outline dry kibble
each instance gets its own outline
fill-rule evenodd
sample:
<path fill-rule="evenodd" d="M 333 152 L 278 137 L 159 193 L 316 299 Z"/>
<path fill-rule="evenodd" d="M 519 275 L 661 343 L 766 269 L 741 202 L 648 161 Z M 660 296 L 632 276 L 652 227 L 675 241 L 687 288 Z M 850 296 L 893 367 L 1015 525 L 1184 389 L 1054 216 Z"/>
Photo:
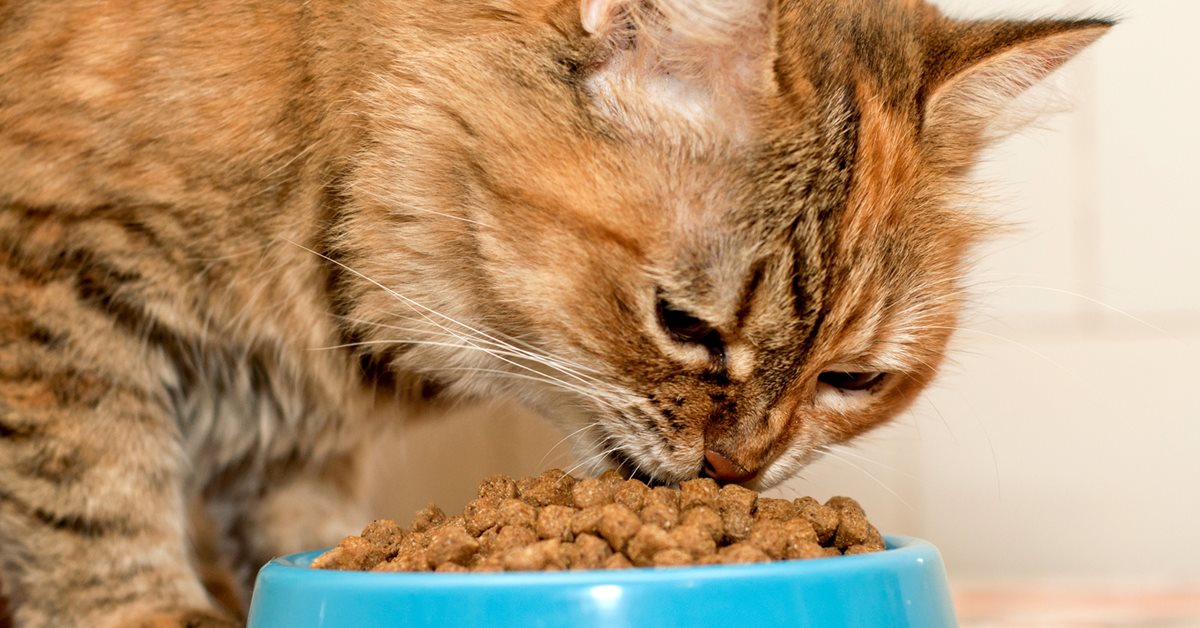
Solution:
<path fill-rule="evenodd" d="M 577 536 L 573 544 L 564 544 L 563 551 L 571 569 L 600 569 L 604 563 L 613 553 L 607 542 L 594 535 L 585 533 Z"/>
<path fill-rule="evenodd" d="M 325 569 L 354 570 L 369 570 L 384 560 L 387 554 L 386 550 L 361 537 L 353 536 L 344 538 L 338 546 L 316 558 L 312 564 L 312 568 Z"/>
<path fill-rule="evenodd" d="M 596 479 L 586 479 L 575 483 L 572 492 L 574 506 L 581 509 L 605 505 L 613 502 L 616 486 L 613 482 Z"/>
<path fill-rule="evenodd" d="M 535 530 L 540 539 L 557 539 L 561 541 L 568 542 L 573 540 L 572 521 L 575 509 L 566 506 L 556 505 L 548 505 L 538 511 Z"/>
<path fill-rule="evenodd" d="M 716 509 L 719 488 L 715 481 L 709 478 L 699 478 L 701 479 L 688 480 L 680 483 L 680 506 L 684 511 L 700 506 Z"/>
<path fill-rule="evenodd" d="M 788 545 L 785 554 L 785 558 L 789 560 L 810 559 L 823 557 L 827 555 L 824 547 L 815 541 L 803 542 Z"/>
<path fill-rule="evenodd" d="M 857 501 L 845 496 L 834 496 L 826 501 L 825 506 L 841 512 L 851 512 L 863 517 L 867 516 L 865 511 Z"/>
<path fill-rule="evenodd" d="M 629 480 L 622 483 L 617 489 L 613 496 L 614 502 L 625 506 L 635 512 L 640 512 L 645 504 L 646 498 L 650 491 L 646 484 L 637 480 Z"/>
<path fill-rule="evenodd" d="M 643 522 L 646 524 L 654 524 L 664 529 L 670 529 L 676 526 L 679 521 L 679 511 L 674 505 L 662 501 L 652 500 L 646 503 L 640 514 Z"/>
<path fill-rule="evenodd" d="M 684 551 L 679 549 L 666 549 L 655 554 L 651 563 L 657 567 L 673 567 L 688 566 L 694 563 L 691 555 Z"/>
<path fill-rule="evenodd" d="M 623 551 L 627 542 L 640 528 L 641 522 L 635 513 L 620 504 L 609 504 L 601 507 L 601 515 L 597 527 L 600 536 L 610 543 L 613 548 L 618 551 Z"/>
<path fill-rule="evenodd" d="M 469 502 L 464 509 L 464 521 L 467 531 L 477 537 L 484 531 L 496 525 L 498 521 L 498 510 L 501 499 L 493 497 L 481 497 Z"/>
<path fill-rule="evenodd" d="M 625 555 L 620 553 L 614 553 L 602 563 L 602 569 L 620 569 L 631 568 L 634 566 Z"/>
<path fill-rule="evenodd" d="M 501 528 L 493 546 L 493 551 L 501 551 L 501 552 L 531 544 L 537 541 L 537 534 L 530 528 L 522 526 L 507 526 Z"/>
<path fill-rule="evenodd" d="M 597 506 L 593 506 L 576 511 L 572 516 L 571 529 L 573 534 L 577 535 L 587 533 L 595 533 L 598 528 L 601 515 L 601 507 Z"/>
<path fill-rule="evenodd" d="M 673 538 L 663 529 L 657 525 L 648 523 L 643 525 L 629 541 L 624 552 L 635 566 L 649 566 L 653 564 L 655 556 L 663 550 L 676 548 Z"/>
<path fill-rule="evenodd" d="M 433 503 L 417 513 L 408 531 L 390 520 L 373 521 L 357 536 L 348 537 L 312 562 L 314 568 L 372 571 L 432 571 L 444 573 L 579 569 L 609 569 L 746 563 L 860 554 L 884 550 L 883 537 L 867 519 L 860 504 L 846 497 L 832 497 L 824 505 L 809 497 L 793 501 L 760 497 L 753 491 L 732 484 L 721 488 L 709 478 L 682 482 L 679 489 L 655 487 L 608 472 L 598 478 L 579 481 L 558 469 L 517 481 L 505 476 L 490 476 L 479 486 L 478 497 L 467 504 L 462 515 L 449 517 Z"/>
<path fill-rule="evenodd" d="M 537 511 L 535 507 L 518 499 L 513 498 L 503 500 L 497 509 L 497 524 L 502 527 L 513 526 L 523 526 L 531 529 L 535 527 L 537 519 Z"/>
<path fill-rule="evenodd" d="M 771 560 L 763 551 L 745 542 L 738 542 L 723 548 L 718 552 L 722 563 L 729 564 L 734 564 L 764 562 Z"/>
<path fill-rule="evenodd" d="M 425 551 L 429 563 L 439 567 L 448 562 L 464 564 L 472 558 L 479 549 L 480 543 L 461 525 L 447 525 L 432 531 L 429 536 L 429 543 Z"/>
<path fill-rule="evenodd" d="M 799 511 L 793 502 L 784 499 L 760 497 L 757 502 L 756 516 L 760 519 L 770 519 L 785 522 L 794 519 L 799 516 Z"/>
<path fill-rule="evenodd" d="M 516 482 L 509 477 L 497 475 L 486 478 L 481 484 L 478 491 L 478 498 L 490 498 L 498 500 L 517 497 L 517 491 Z"/>
<path fill-rule="evenodd" d="M 681 524 L 669 532 L 672 541 L 677 548 L 687 552 L 694 558 L 699 558 L 716 553 L 716 544 L 711 534 L 706 530 L 696 525 L 690 524 Z"/>
<path fill-rule="evenodd" d="M 754 522 L 748 537 L 748 542 L 753 546 L 761 550 L 773 560 L 779 560 L 785 557 L 788 540 L 788 532 L 783 522 L 770 519 L 761 519 Z"/>
<path fill-rule="evenodd" d="M 841 518 L 836 511 L 819 503 L 811 497 L 803 497 L 795 501 L 801 516 L 808 520 L 811 524 L 818 537 L 819 542 L 824 545 L 831 541 Z"/>
<path fill-rule="evenodd" d="M 446 518 L 445 513 L 437 506 L 431 503 L 425 508 L 417 512 L 411 525 L 411 529 L 416 532 L 422 532 L 444 522 Z"/>
<path fill-rule="evenodd" d="M 693 525 L 708 533 L 714 542 L 720 542 L 725 536 L 724 525 L 720 515 L 713 509 L 706 506 L 698 506 L 684 512 L 681 518 L 681 525 Z"/>
<path fill-rule="evenodd" d="M 517 482 L 517 492 L 520 499 L 533 506 L 541 507 L 550 505 L 569 506 L 573 505 L 573 488 L 576 482 L 573 477 L 558 469 L 554 469 L 546 472 L 537 477 L 523 479 Z"/>

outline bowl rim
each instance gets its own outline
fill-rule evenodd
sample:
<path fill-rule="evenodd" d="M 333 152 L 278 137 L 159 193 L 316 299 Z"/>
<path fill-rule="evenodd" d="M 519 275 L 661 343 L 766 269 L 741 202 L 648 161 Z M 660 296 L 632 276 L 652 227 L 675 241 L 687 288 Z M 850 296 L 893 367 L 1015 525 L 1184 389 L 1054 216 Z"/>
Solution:
<path fill-rule="evenodd" d="M 374 572 L 313 569 L 308 564 L 327 549 L 307 551 L 274 558 L 260 569 L 259 578 L 266 578 L 281 584 L 285 581 L 320 582 L 325 586 L 430 588 L 564 586 L 591 586 L 609 584 L 621 585 L 660 581 L 686 575 L 687 580 L 697 582 L 735 578 L 754 578 L 819 576 L 852 571 L 887 570 L 899 565 L 941 560 L 936 547 L 928 541 L 908 536 L 885 535 L 885 551 L 857 555 L 730 565 L 552 571 L 439 573 L 427 572 Z"/>

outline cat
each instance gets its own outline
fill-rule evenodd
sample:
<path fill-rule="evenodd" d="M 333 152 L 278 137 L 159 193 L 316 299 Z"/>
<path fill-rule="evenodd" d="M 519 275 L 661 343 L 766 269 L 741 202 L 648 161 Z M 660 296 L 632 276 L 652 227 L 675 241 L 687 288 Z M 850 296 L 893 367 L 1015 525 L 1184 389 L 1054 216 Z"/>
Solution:
<path fill-rule="evenodd" d="M 17 626 L 235 626 L 253 568 L 272 555 L 328 545 L 363 525 L 360 452 L 381 429 L 458 399 L 508 395 L 560 422 L 589 466 L 666 484 L 701 475 L 764 489 L 787 478 L 831 444 L 846 442 L 895 416 L 935 377 L 961 305 L 967 254 L 992 224 L 958 197 L 962 182 L 1017 97 L 1108 31 L 1108 20 L 968 21 L 949 19 L 923 0 L 380 0 L 287 2 L 0 0 L 0 571 Z"/>

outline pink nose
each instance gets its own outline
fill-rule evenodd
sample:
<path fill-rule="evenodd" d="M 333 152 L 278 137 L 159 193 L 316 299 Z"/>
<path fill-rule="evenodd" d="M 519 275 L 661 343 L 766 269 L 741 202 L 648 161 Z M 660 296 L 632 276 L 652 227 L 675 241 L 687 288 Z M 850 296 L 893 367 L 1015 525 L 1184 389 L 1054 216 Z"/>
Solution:
<path fill-rule="evenodd" d="M 737 465 L 721 454 L 710 449 L 705 452 L 705 461 L 702 471 L 702 475 L 711 478 L 721 484 L 740 484 L 749 482 L 755 479 L 758 471 L 748 471 Z"/>

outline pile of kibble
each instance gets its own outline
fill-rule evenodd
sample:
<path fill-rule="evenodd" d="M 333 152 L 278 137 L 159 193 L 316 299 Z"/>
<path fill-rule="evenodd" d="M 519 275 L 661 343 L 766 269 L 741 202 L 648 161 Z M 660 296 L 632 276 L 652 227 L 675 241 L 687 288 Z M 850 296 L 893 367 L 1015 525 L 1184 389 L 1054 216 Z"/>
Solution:
<path fill-rule="evenodd" d="M 682 482 L 678 488 L 650 487 L 638 480 L 624 480 L 612 471 L 597 478 L 579 480 L 557 469 L 517 481 L 500 475 L 486 479 L 461 516 L 448 516 L 434 504 L 418 512 L 409 530 L 388 519 L 368 524 L 360 536 L 351 536 L 313 561 L 313 568 L 388 572 L 435 571 L 440 572 L 602 569 L 746 563 L 857 554 L 884 550 L 883 539 L 855 500 L 834 496 L 823 505 L 809 497 L 791 500 L 760 497 L 756 492 L 736 485 L 719 486 L 709 478 Z"/>

